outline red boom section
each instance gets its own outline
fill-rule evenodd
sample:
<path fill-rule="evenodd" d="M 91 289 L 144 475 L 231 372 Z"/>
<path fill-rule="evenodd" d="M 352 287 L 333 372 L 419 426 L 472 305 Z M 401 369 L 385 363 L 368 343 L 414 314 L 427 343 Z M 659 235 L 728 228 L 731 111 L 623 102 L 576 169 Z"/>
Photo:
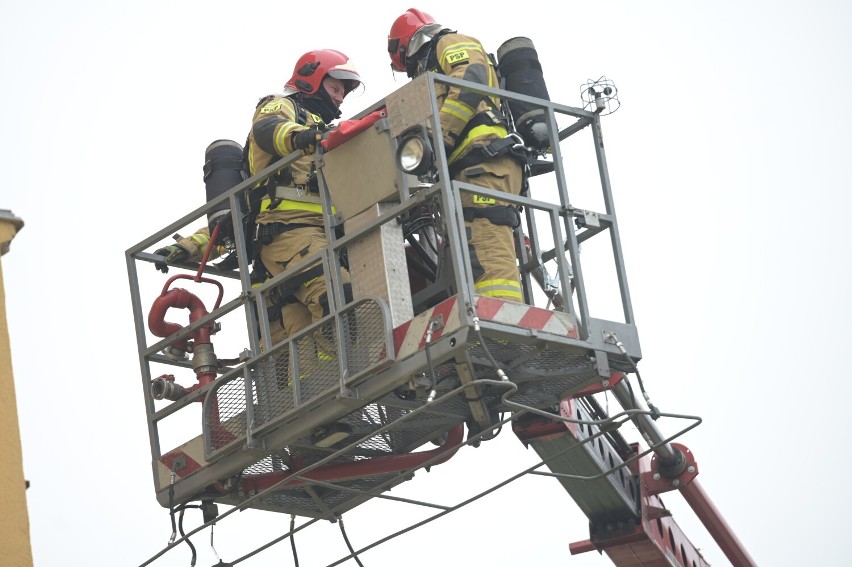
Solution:
<path fill-rule="evenodd" d="M 640 479 L 640 508 L 641 516 L 638 522 L 615 533 L 598 532 L 593 534 L 589 540 L 573 543 L 569 547 L 572 554 L 595 550 L 605 552 L 616 567 L 710 567 L 699 551 L 686 536 L 663 504 L 661 499 L 653 490 L 652 483 L 647 482 L 655 474 L 652 456 L 646 456 L 631 466 L 632 471 L 637 471 Z"/>

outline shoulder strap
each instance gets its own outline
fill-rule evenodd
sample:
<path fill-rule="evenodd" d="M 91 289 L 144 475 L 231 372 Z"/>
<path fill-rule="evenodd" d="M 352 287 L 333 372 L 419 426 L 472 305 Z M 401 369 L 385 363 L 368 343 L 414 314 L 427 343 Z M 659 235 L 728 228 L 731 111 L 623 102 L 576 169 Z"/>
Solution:
<path fill-rule="evenodd" d="M 295 114 L 296 118 L 296 122 L 301 125 L 305 125 L 307 122 L 307 112 L 299 103 L 295 98 L 290 98 L 294 106 Z"/>

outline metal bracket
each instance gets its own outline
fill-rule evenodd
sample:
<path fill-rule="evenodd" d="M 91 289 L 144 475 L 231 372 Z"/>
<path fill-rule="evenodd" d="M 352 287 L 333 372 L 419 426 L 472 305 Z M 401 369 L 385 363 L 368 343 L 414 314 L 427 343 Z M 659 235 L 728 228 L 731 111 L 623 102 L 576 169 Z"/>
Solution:
<path fill-rule="evenodd" d="M 350 388 L 342 388 L 338 394 L 336 398 L 343 399 L 360 400 L 361 398 L 356 389 L 354 390 Z"/>
<path fill-rule="evenodd" d="M 482 394 L 481 388 L 477 386 L 472 386 L 465 389 L 463 397 L 469 405 L 473 417 L 476 422 L 483 431 L 491 425 L 491 421 L 487 407 L 481 398 Z M 475 380 L 468 357 L 466 355 L 464 361 L 456 361 L 456 367 L 461 384 L 469 384 Z"/>
<path fill-rule="evenodd" d="M 611 375 L 611 371 L 609 366 L 607 353 L 597 350 L 594 351 L 595 361 L 595 367 L 599 376 L 604 377 L 606 383 L 604 386 L 608 386 L 608 381 Z"/>
<path fill-rule="evenodd" d="M 575 217 L 575 223 L 578 228 L 591 227 L 596 228 L 600 228 L 601 225 L 599 215 L 597 212 L 579 209 L 574 209 L 573 214 Z"/>
<path fill-rule="evenodd" d="M 676 490 L 692 481 L 698 474 L 698 467 L 693 454 L 688 448 L 681 444 L 677 443 L 671 443 L 672 447 L 678 449 L 684 457 L 685 461 L 682 472 L 675 477 L 668 477 L 661 473 L 660 461 L 654 456 L 651 460 L 651 470 L 646 472 L 641 472 L 641 481 L 645 484 L 648 494 L 655 495 L 665 492 Z"/>

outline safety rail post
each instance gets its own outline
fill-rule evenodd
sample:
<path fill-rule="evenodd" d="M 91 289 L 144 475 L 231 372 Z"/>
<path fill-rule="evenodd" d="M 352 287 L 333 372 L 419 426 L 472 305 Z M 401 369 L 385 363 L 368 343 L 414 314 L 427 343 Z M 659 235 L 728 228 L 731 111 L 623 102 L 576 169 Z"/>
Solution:
<path fill-rule="evenodd" d="M 596 113 L 591 125 L 602 191 L 604 199 L 606 212 L 611 218 L 609 230 L 613 255 L 616 265 L 616 273 L 619 284 L 624 319 L 627 324 L 634 324 L 634 318 L 626 275 L 626 269 L 624 264 L 620 238 L 615 211 L 604 147 L 599 113 Z"/>

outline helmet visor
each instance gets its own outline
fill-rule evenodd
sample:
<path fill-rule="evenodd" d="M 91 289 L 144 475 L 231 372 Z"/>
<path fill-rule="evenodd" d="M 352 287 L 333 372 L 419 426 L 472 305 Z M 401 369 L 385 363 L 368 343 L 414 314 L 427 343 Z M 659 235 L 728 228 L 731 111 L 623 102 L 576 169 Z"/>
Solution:
<path fill-rule="evenodd" d="M 439 23 L 423 25 L 419 30 L 412 35 L 408 48 L 406 57 L 411 57 L 417 53 L 425 44 L 429 42 L 434 35 L 443 27 Z"/>
<path fill-rule="evenodd" d="M 346 86 L 346 94 L 350 93 L 362 85 L 360 77 L 357 73 L 339 69 L 333 69 L 326 74 L 329 76 L 343 81 Z"/>

